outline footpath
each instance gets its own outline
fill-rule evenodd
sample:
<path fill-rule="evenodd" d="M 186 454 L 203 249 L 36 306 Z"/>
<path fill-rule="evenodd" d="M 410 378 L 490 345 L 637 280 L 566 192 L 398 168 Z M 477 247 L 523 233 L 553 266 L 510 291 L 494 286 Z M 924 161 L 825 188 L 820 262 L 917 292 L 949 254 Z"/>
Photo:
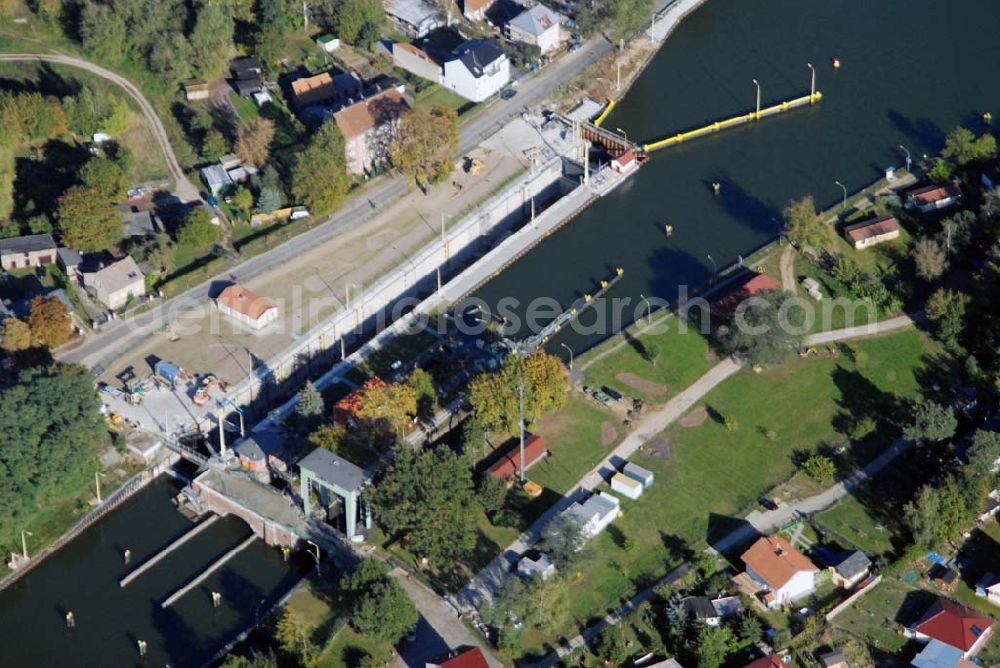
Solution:
<path fill-rule="evenodd" d="M 911 441 L 899 440 L 866 465 L 843 480 L 818 494 L 766 513 L 753 510 L 739 528 L 716 541 L 710 549 L 715 552 L 724 552 L 760 534 L 773 533 L 799 516 L 823 511 L 831 507 L 877 474 L 913 445 Z M 655 413 L 644 419 L 637 430 L 624 439 L 609 458 L 621 450 L 630 454 L 649 438 L 658 434 L 709 391 L 742 367 L 728 358 L 711 369 L 691 386 Z M 650 600 L 658 588 L 671 584 L 688 572 L 691 564 L 683 564 L 646 589 L 635 595 L 619 608 L 583 630 L 581 634 L 559 645 L 531 668 L 548 668 L 576 649 L 587 645 L 608 626 L 619 623 L 643 603 Z M 854 327 L 816 334 L 806 340 L 811 344 L 833 342 L 889 333 L 912 326 L 921 318 L 918 314 L 913 316 L 906 315 L 862 327 Z M 458 592 L 459 601 L 474 600 L 487 594 L 489 586 L 494 594 L 503 581 L 492 563 Z M 529 533 L 538 537 L 542 527 L 536 526 L 552 516 L 547 513 L 501 555 L 509 563 L 516 563 L 517 555 L 512 553 Z M 647 420 L 663 426 L 652 432 L 646 430 Z M 596 470 L 589 473 L 579 483 L 581 487 L 595 474 Z"/>

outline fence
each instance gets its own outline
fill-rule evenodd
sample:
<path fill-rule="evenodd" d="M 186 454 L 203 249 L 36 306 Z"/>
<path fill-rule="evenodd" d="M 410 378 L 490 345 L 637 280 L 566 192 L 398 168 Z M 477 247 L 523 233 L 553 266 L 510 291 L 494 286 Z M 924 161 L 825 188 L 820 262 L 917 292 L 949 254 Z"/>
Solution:
<path fill-rule="evenodd" d="M 540 200 L 554 197 L 563 180 L 563 158 L 553 154 L 541 168 L 509 185 L 483 205 L 468 214 L 457 224 L 412 256 L 407 258 L 401 266 L 352 299 L 351 308 L 342 308 L 289 347 L 279 353 L 230 391 L 229 398 L 238 405 L 253 406 L 263 386 L 284 384 L 291 375 L 301 371 L 304 362 L 320 358 L 341 341 L 346 349 L 346 342 L 358 337 L 366 328 L 366 324 L 384 324 L 377 321 L 402 299 L 418 296 L 436 283 L 436 274 L 462 265 L 476 249 L 479 243 L 494 235 L 507 231 L 529 216 Z"/>
<path fill-rule="evenodd" d="M 866 594 L 883 580 L 882 575 L 878 575 L 868 579 L 860 588 L 843 601 L 828 612 L 825 617 L 826 621 L 829 622 L 848 608 L 858 599 Z"/>

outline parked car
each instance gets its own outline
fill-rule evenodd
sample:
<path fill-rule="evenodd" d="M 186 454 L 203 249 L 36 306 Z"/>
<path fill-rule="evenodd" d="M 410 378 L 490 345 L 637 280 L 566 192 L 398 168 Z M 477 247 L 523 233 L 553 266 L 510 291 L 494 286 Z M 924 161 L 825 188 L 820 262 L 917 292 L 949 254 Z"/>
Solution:
<path fill-rule="evenodd" d="M 210 194 L 205 194 L 205 200 L 208 204 L 214 208 L 219 207 L 219 201 L 214 195 Z"/>
<path fill-rule="evenodd" d="M 569 49 L 569 53 L 574 53 L 579 51 L 583 48 L 581 43 L 574 43 Z"/>
<path fill-rule="evenodd" d="M 773 499 L 762 497 L 759 500 L 760 505 L 766 509 L 770 511 L 774 511 L 778 509 L 778 505 Z"/>
<path fill-rule="evenodd" d="M 602 391 L 616 401 L 621 401 L 625 398 L 623 394 L 617 390 L 608 386 L 602 386 Z"/>
<path fill-rule="evenodd" d="M 506 88 L 501 91 L 500 96 L 503 100 L 508 100 L 516 96 L 517 91 L 511 88 Z"/>

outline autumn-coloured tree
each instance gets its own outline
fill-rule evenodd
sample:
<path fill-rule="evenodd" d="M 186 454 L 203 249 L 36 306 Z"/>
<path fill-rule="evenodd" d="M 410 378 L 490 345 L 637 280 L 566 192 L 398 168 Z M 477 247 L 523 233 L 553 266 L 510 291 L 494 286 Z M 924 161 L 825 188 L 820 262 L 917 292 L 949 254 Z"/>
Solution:
<path fill-rule="evenodd" d="M 274 136 L 275 128 L 273 121 L 265 118 L 258 118 L 240 127 L 237 132 L 235 148 L 235 153 L 244 164 L 260 167 L 266 163 L 270 153 L 270 146 Z"/>
<path fill-rule="evenodd" d="M 37 296 L 31 301 L 28 319 L 28 325 L 34 339 L 40 344 L 50 348 L 57 348 L 68 341 L 72 333 L 72 324 L 69 311 L 65 304 L 57 298 L 53 297 Z"/>
<path fill-rule="evenodd" d="M 5 352 L 10 353 L 20 352 L 32 348 L 33 340 L 29 325 L 17 318 L 13 317 L 7 317 L 0 325 L 0 338 L 2 338 L 0 345 Z"/>
<path fill-rule="evenodd" d="M 454 167 L 453 155 L 458 149 L 458 119 L 456 111 L 436 106 L 429 109 L 420 107 L 407 112 L 400 121 L 397 137 L 390 147 L 390 155 L 393 165 L 405 175 L 411 186 L 415 185 L 424 189 L 447 178 Z"/>
<path fill-rule="evenodd" d="M 63 245 L 85 252 L 96 252 L 104 249 L 121 239 L 122 223 L 120 217 L 105 194 L 100 189 L 87 186 L 73 186 L 59 198 L 57 210 L 58 227 Z"/>
<path fill-rule="evenodd" d="M 390 427 L 397 436 L 403 436 L 410 428 L 417 409 L 416 393 L 411 386 L 399 383 L 389 383 L 385 384 L 369 386 L 363 393 L 359 399 L 357 414 L 358 418 L 372 422 L 383 423 Z"/>
<path fill-rule="evenodd" d="M 469 385 L 469 399 L 475 415 L 486 428 L 512 433 L 517 429 L 520 412 L 519 394 L 523 378 L 525 415 L 528 422 L 532 421 L 542 412 L 560 408 L 565 403 L 568 386 L 568 380 L 559 358 L 539 350 L 524 357 L 512 354 L 506 358 L 499 372 L 479 375 Z"/>

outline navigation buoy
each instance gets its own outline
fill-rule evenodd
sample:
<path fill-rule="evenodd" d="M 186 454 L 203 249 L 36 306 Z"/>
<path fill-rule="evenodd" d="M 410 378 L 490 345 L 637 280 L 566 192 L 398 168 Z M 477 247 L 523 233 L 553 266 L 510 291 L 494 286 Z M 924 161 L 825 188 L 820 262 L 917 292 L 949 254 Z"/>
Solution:
<path fill-rule="evenodd" d="M 75 627 L 75 616 L 72 611 L 68 611 L 65 616 L 66 626 L 71 629 Z"/>
<path fill-rule="evenodd" d="M 665 235 L 668 237 L 672 236 L 673 232 L 673 226 L 668 224 L 666 225 L 665 226 Z"/>
<path fill-rule="evenodd" d="M 717 182 L 713 182 L 712 185 L 713 192 L 715 196 L 719 196 L 721 192 L 721 184 Z"/>
<path fill-rule="evenodd" d="M 833 57 L 832 60 L 832 65 L 835 69 L 839 69 L 841 66 L 841 62 L 839 58 L 837 57 Z"/>
<path fill-rule="evenodd" d="M 992 120 L 992 116 L 991 112 L 985 112 L 983 115 L 983 120 L 986 125 L 990 125 Z"/>

